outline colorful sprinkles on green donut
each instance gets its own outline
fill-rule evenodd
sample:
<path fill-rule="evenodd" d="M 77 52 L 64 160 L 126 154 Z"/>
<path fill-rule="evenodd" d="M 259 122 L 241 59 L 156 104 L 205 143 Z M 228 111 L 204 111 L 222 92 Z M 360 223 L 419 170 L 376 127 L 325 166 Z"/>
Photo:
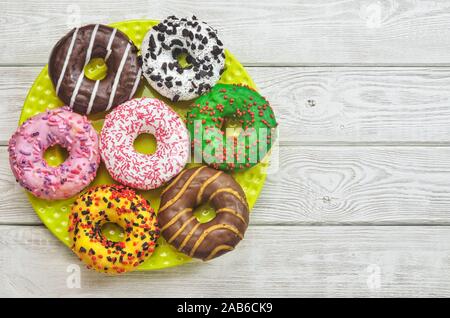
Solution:
<path fill-rule="evenodd" d="M 216 84 L 210 92 L 200 97 L 195 101 L 192 110 L 187 114 L 186 123 L 191 136 L 191 141 L 194 154 L 196 160 L 200 159 L 215 169 L 235 171 L 247 169 L 262 161 L 266 154 L 271 148 L 275 138 L 275 130 L 277 124 L 273 110 L 267 100 L 257 92 L 249 87 L 237 84 Z"/>

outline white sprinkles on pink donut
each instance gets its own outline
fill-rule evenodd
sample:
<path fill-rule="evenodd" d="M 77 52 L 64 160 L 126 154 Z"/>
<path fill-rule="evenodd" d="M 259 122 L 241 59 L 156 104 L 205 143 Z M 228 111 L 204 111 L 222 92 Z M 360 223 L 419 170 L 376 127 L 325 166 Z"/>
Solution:
<path fill-rule="evenodd" d="M 141 98 L 128 101 L 115 108 L 105 119 L 100 138 L 100 148 L 101 156 L 109 173 L 116 181 L 131 187 L 147 190 L 158 188 L 180 173 L 188 161 L 190 148 L 189 134 L 183 121 L 178 114 L 160 100 L 151 98 Z M 157 142 L 157 148 L 154 154 L 143 154 L 136 152 L 133 145 L 136 138 L 143 133 L 148 133 L 154 135 Z"/>

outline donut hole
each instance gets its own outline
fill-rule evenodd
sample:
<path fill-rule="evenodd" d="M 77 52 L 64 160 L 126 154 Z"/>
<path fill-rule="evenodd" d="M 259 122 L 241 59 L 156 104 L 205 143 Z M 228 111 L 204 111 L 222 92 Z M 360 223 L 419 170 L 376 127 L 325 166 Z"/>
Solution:
<path fill-rule="evenodd" d="M 106 62 L 103 58 L 94 58 L 89 61 L 89 62 L 84 68 L 84 73 L 87 78 L 91 80 L 102 80 L 107 76 L 108 68 Z"/>
<path fill-rule="evenodd" d="M 195 208 L 193 214 L 200 223 L 206 223 L 211 221 L 216 217 L 216 213 L 215 210 L 210 204 L 206 203 L 199 206 Z"/>
<path fill-rule="evenodd" d="M 242 127 L 242 123 L 241 123 L 239 118 L 235 117 L 227 117 L 226 119 L 225 117 L 223 123 L 222 128 L 231 128 L 235 129 L 236 128 L 240 128 Z"/>
<path fill-rule="evenodd" d="M 150 133 L 140 133 L 134 141 L 133 146 L 136 151 L 137 152 L 143 154 L 150 155 L 155 153 L 157 148 L 157 143 L 156 139 L 154 135 Z"/>
<path fill-rule="evenodd" d="M 102 235 L 107 239 L 114 242 L 118 242 L 123 241 L 124 237 L 124 230 L 121 226 L 116 223 L 112 222 L 108 222 L 102 225 L 100 230 Z"/>
<path fill-rule="evenodd" d="M 192 58 L 187 52 L 181 51 L 174 51 L 174 54 L 177 61 L 180 66 L 184 69 L 189 68 L 191 65 L 192 67 Z"/>
<path fill-rule="evenodd" d="M 242 123 L 238 120 L 241 120 L 239 118 L 231 117 L 224 119 L 221 129 L 226 133 L 228 137 L 235 137 L 239 136 L 242 132 Z"/>
<path fill-rule="evenodd" d="M 63 163 L 64 162 L 65 162 L 69 155 L 69 153 L 66 148 L 58 144 L 56 144 L 46 149 L 43 156 L 45 161 L 49 166 L 53 167 L 57 167 Z"/>

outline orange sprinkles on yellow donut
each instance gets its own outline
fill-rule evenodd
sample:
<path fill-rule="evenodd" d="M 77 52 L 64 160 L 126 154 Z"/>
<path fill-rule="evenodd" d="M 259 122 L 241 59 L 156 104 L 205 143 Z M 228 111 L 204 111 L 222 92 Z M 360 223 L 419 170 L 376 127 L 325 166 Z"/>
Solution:
<path fill-rule="evenodd" d="M 152 255 L 160 232 L 155 214 L 149 203 L 142 197 L 129 188 L 119 185 L 106 185 L 91 188 L 83 194 L 74 202 L 69 220 L 69 236 L 72 243 L 72 249 L 87 266 L 97 271 L 112 274 L 118 274 L 133 270 Z M 124 237 L 120 242 L 113 241 L 104 236 L 102 232 L 102 226 L 107 223 L 114 223 L 120 226 L 124 232 Z"/>

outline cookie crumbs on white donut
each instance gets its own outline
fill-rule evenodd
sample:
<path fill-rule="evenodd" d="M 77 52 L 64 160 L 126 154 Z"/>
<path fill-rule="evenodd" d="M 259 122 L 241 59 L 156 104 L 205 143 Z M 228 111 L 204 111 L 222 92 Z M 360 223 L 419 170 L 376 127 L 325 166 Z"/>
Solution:
<path fill-rule="evenodd" d="M 225 60 L 224 46 L 217 34 L 216 30 L 204 22 L 198 21 L 194 15 L 191 19 L 170 16 L 150 30 L 145 37 L 142 45 L 143 67 L 144 75 L 155 90 L 174 101 L 192 99 L 208 91 L 216 84 L 224 70 Z M 186 62 L 190 65 L 183 68 L 177 59 L 180 54 L 187 54 Z"/>

